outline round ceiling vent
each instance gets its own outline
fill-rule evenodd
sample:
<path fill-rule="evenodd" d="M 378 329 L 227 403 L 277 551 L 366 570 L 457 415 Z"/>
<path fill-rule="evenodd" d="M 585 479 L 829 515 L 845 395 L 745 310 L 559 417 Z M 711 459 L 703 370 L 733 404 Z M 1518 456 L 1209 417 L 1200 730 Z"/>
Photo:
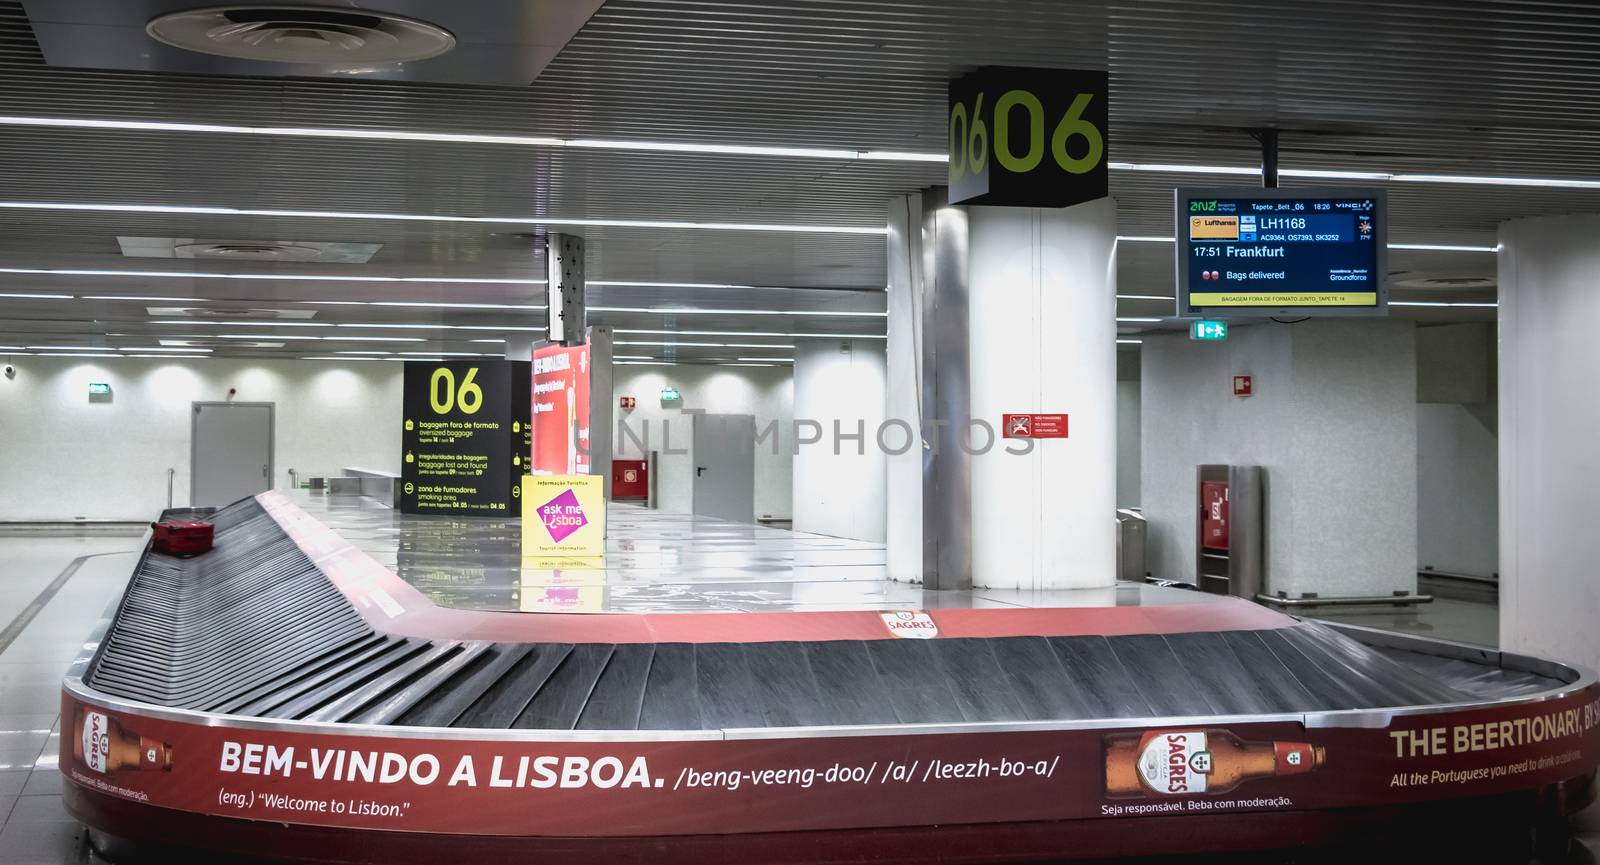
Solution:
<path fill-rule="evenodd" d="M 1493 289 L 1498 284 L 1494 278 L 1477 276 L 1461 276 L 1459 277 L 1418 277 L 1399 279 L 1394 282 L 1395 287 L 1429 290 L 1454 290 Z"/>
<path fill-rule="evenodd" d="M 456 40 L 450 32 L 434 24 L 385 12 L 316 6 L 274 5 L 235 5 L 186 10 L 156 17 L 147 24 L 146 33 L 156 40 L 175 47 L 206 54 L 258 61 L 347 67 L 418 61 L 442 55 L 455 47 Z"/>
<path fill-rule="evenodd" d="M 184 244 L 174 247 L 176 252 L 196 258 L 260 261 L 301 262 L 319 260 L 324 252 L 318 248 L 285 244 L 245 243 L 202 243 L 198 244 Z"/>

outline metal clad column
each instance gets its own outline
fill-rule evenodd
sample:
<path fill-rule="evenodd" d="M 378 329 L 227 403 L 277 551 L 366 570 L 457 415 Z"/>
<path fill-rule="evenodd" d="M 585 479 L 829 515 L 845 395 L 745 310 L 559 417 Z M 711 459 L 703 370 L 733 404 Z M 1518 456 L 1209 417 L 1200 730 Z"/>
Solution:
<path fill-rule="evenodd" d="M 1594 338 L 1594 322 L 1600 319 L 1600 295 L 1593 276 L 1600 271 L 1600 215 L 1530 217 L 1503 223 L 1499 233 L 1499 400 L 1500 646 L 1504 651 L 1553 657 L 1594 667 L 1600 666 L 1600 640 L 1595 637 L 1595 623 L 1600 617 L 1600 591 L 1595 580 L 1594 529 L 1600 522 L 1600 451 L 1595 446 L 1600 420 L 1600 401 L 1595 398 L 1595 379 L 1600 367 L 1600 342 Z"/>
<path fill-rule="evenodd" d="M 887 310 L 887 340 L 885 414 L 887 421 L 874 445 L 886 452 L 887 476 L 887 560 L 889 577 L 901 582 L 920 582 L 923 577 L 923 449 L 921 445 L 921 345 L 923 340 L 920 293 L 922 278 L 922 194 L 892 197 L 887 208 Z"/>
<path fill-rule="evenodd" d="M 971 522 L 968 459 L 958 442 L 969 414 L 966 289 L 967 271 L 967 229 L 965 209 L 947 204 L 947 189 L 940 187 L 892 199 L 888 209 L 888 296 L 887 420 L 876 443 L 888 453 L 888 565 L 892 579 L 923 583 L 926 589 L 965 589 L 971 586 Z"/>
<path fill-rule="evenodd" d="M 548 340 L 570 346 L 582 344 L 586 334 L 584 251 L 584 238 L 568 235 L 551 233 L 547 237 Z"/>
<path fill-rule="evenodd" d="M 1031 589 L 1102 588 L 1115 584 L 1116 364 L 1115 343 L 1116 203 L 1108 198 L 1062 209 L 970 207 L 970 361 L 972 417 L 991 427 L 996 437 L 988 448 L 983 427 L 972 432 L 971 489 L 972 582 L 976 586 Z M 1004 413 L 1067 413 L 1069 438 L 1028 441 L 1000 439 Z"/>

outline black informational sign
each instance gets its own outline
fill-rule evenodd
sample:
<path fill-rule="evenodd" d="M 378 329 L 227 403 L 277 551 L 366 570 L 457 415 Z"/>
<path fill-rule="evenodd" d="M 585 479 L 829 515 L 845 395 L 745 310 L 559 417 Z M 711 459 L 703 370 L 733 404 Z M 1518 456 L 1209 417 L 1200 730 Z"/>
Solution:
<path fill-rule="evenodd" d="M 1108 169 L 1106 143 L 1108 116 L 1106 72 L 986 66 L 949 84 L 948 169 L 949 201 L 954 204 L 1042 207 L 1064 207 L 1108 196 Z"/>
<path fill-rule="evenodd" d="M 1180 188 L 1175 191 L 1176 260 L 1179 316 L 1215 318 L 1232 316 L 1293 315 L 1382 315 L 1386 310 L 1386 220 L 1384 195 L 1378 190 L 1322 188 L 1272 189 L 1236 188 Z"/>
<path fill-rule="evenodd" d="M 406 362 L 404 375 L 401 509 L 403 513 L 503 516 L 519 514 L 520 478 L 527 472 L 529 423 L 531 410 L 531 362 L 482 359 L 446 362 Z"/>

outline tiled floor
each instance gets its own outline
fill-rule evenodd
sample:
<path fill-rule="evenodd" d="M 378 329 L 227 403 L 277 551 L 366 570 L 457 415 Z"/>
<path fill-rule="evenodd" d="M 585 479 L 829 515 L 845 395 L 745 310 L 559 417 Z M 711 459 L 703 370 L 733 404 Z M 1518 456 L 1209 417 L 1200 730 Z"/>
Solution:
<path fill-rule="evenodd" d="M 0 630 L 31 612 L 31 620 L 0 653 L 0 863 L 71 863 L 91 860 L 84 831 L 61 807 L 61 777 L 58 772 L 60 681 L 66 666 L 77 654 L 88 631 L 117 597 L 137 558 L 138 532 L 80 537 L 54 532 L 29 535 L 0 532 Z M 29 610 L 64 570 L 78 562 L 77 568 L 35 613 Z"/>
<path fill-rule="evenodd" d="M 21 614 L 32 619 L 0 653 L 0 864 L 101 862 L 89 848 L 85 831 L 63 811 L 56 760 L 59 743 L 59 678 L 87 632 L 116 599 L 136 560 L 137 535 L 77 537 L 56 533 L 31 535 L 0 531 L 0 634 Z M 650 548 L 628 550 L 638 568 L 619 587 L 672 584 L 666 574 L 678 566 L 721 568 L 742 576 L 742 590 L 767 582 L 769 591 L 792 591 L 810 567 L 830 569 L 848 566 L 832 560 L 803 536 L 784 537 L 780 529 L 743 528 L 726 535 L 726 527 L 704 526 L 705 536 L 687 518 L 652 520 L 644 513 L 637 528 L 660 532 Z M 1371 611 L 1335 614 L 1340 620 L 1423 633 L 1470 642 L 1493 643 L 1495 614 L 1493 606 L 1442 600 L 1413 612 Z M 1314 851 L 1206 860 L 1217 862 L 1350 862 L 1431 861 L 1518 863 L 1530 861 L 1526 856 L 1457 845 L 1446 850 L 1403 850 L 1385 845 L 1380 849 L 1326 853 Z M 411 579 L 427 586 L 427 559 L 438 550 L 398 549 L 392 528 L 373 520 L 366 522 L 376 550 L 387 548 L 391 567 L 403 555 L 410 555 Z M 1595 864 L 1600 847 L 1600 807 L 1592 807 L 1576 820 L 1577 842 L 1565 857 L 1545 861 Z M 529 590 L 520 573 L 514 586 L 495 587 L 483 582 L 458 588 L 464 597 L 486 606 L 522 607 L 520 593 Z M 872 550 L 841 541 L 864 583 L 878 582 Z M 29 608 L 75 560 L 79 566 L 34 613 Z M 738 594 L 734 610 L 760 596 Z M 435 591 L 448 597 L 452 590 L 436 585 Z"/>

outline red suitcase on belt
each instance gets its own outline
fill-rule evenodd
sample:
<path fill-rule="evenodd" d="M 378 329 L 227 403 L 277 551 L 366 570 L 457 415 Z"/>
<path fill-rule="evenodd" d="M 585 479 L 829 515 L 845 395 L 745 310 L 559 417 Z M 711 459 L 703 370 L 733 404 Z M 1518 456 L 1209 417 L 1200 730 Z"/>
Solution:
<path fill-rule="evenodd" d="M 153 535 L 152 545 L 157 552 L 177 556 L 194 556 L 211 550 L 213 545 L 214 529 L 212 523 L 204 521 L 184 521 L 170 520 L 161 522 L 152 523 Z"/>

